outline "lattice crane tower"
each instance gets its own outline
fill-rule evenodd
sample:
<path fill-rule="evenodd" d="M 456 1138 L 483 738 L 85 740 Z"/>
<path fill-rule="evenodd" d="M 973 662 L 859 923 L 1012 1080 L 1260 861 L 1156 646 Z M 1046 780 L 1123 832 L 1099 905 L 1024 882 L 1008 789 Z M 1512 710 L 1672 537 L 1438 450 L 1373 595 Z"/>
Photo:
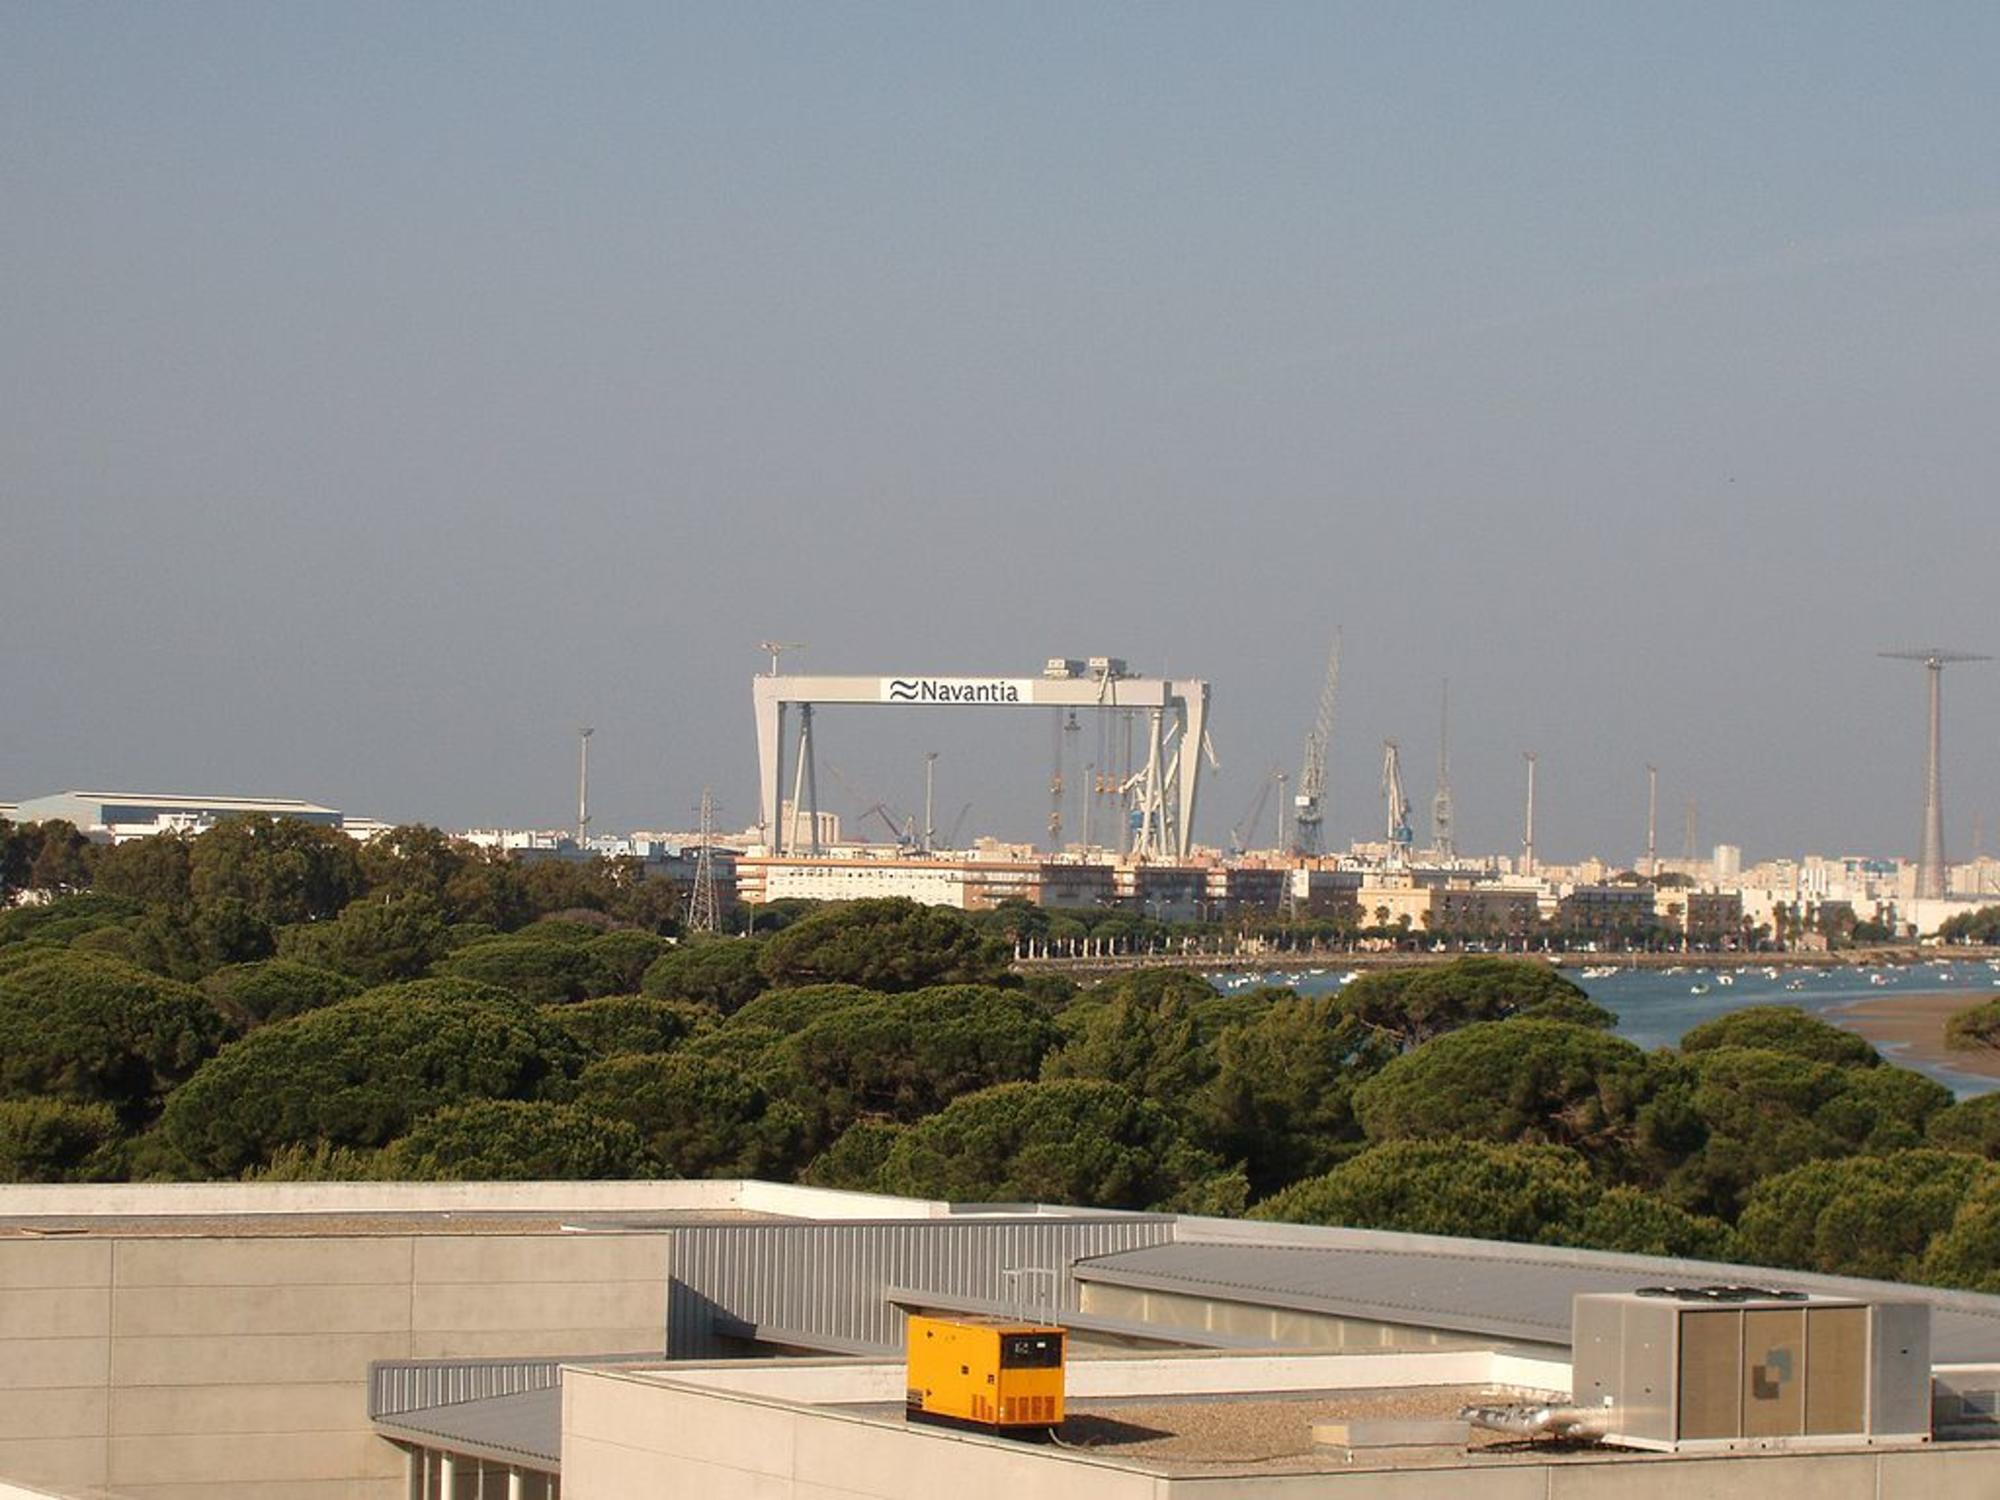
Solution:
<path fill-rule="evenodd" d="M 1386 836 L 1394 858 L 1405 859 L 1415 840 L 1410 820 L 1411 808 L 1404 788 L 1400 767 L 1400 747 L 1395 739 L 1384 740 L 1384 757 L 1382 773 L 1382 787 L 1386 808 Z"/>
<path fill-rule="evenodd" d="M 1315 724 L 1307 737 L 1297 793 L 1295 798 L 1294 847 L 1298 854 L 1312 858 L 1323 853 L 1323 807 L 1327 754 L 1333 729 L 1340 666 L 1341 638 L 1337 630 L 1333 641 Z"/>

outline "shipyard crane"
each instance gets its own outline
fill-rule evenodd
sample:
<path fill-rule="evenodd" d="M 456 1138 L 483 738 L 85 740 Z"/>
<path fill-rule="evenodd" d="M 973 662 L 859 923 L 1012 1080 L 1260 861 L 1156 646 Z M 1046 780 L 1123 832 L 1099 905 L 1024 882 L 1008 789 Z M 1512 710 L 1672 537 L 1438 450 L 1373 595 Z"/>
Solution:
<path fill-rule="evenodd" d="M 1282 801 L 1282 784 L 1285 779 L 1284 771 L 1275 769 L 1260 779 L 1258 791 L 1253 804 L 1246 817 L 1238 822 L 1230 831 L 1231 853 L 1240 855 L 1253 846 L 1257 831 L 1274 786 L 1280 790 Z"/>
<path fill-rule="evenodd" d="M 1323 802 L 1325 790 L 1326 758 L 1333 728 L 1341 652 L 1341 633 L 1335 632 L 1315 723 L 1307 738 L 1295 802 L 1294 831 L 1294 851 L 1300 855 L 1314 858 L 1323 852 Z"/>
<path fill-rule="evenodd" d="M 914 819 L 907 819 L 899 824 L 895 810 L 878 801 L 862 813 L 863 820 L 869 817 L 876 817 L 888 828 L 891 838 L 898 846 L 907 849 L 915 843 Z"/>
<path fill-rule="evenodd" d="M 1386 836 L 1392 859 L 1405 862 L 1414 842 L 1410 803 L 1405 793 L 1400 766 L 1400 748 L 1397 740 L 1384 740 L 1384 755 L 1381 784 L 1386 806 Z"/>
<path fill-rule="evenodd" d="M 1444 682 L 1441 698 L 1440 733 L 1436 788 L 1432 801 L 1433 849 L 1441 860 L 1448 862 L 1455 856 L 1454 815 L 1449 766 L 1449 679 Z"/>

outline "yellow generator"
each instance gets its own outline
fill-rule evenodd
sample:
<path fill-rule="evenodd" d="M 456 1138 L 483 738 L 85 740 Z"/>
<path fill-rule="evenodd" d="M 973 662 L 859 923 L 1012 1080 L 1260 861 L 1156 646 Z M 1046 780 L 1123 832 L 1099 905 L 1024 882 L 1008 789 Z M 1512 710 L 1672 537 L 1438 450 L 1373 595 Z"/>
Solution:
<path fill-rule="evenodd" d="M 1064 1420 L 1064 1328 L 988 1317 L 938 1318 L 911 1316 L 907 1320 L 907 1407 L 911 1419 L 974 1427 L 1000 1433 L 1053 1429 Z"/>

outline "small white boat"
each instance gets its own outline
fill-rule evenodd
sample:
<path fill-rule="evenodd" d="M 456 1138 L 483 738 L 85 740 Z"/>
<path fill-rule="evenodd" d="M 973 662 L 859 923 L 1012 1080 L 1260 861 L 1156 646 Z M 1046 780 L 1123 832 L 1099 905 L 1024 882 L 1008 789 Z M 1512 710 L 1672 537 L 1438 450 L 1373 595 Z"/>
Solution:
<path fill-rule="evenodd" d="M 1705 995 L 1710 993 L 1711 986 L 1704 983 L 1698 983 L 1691 986 L 1689 993 L 1693 995 Z"/>
<path fill-rule="evenodd" d="M 1731 974 L 1719 974 L 1716 978 L 1715 983 L 1724 986 L 1732 986 L 1735 982 L 1735 976 Z"/>

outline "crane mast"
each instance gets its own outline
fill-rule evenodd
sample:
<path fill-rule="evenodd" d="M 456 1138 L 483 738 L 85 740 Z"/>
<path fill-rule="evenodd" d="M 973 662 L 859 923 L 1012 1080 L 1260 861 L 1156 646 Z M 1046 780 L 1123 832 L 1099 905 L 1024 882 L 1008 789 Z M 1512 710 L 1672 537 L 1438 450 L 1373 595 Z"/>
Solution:
<path fill-rule="evenodd" d="M 1333 730 L 1341 654 L 1341 637 L 1337 630 L 1333 641 L 1314 728 L 1308 733 L 1294 807 L 1294 849 L 1297 854 L 1312 857 L 1323 854 L 1323 806 L 1327 752 Z"/>
<path fill-rule="evenodd" d="M 1410 803 L 1405 793 L 1400 766 L 1400 746 L 1394 739 L 1384 741 L 1384 757 L 1382 773 L 1382 787 L 1386 808 L 1386 835 L 1393 859 L 1405 862 L 1414 842 Z"/>
<path fill-rule="evenodd" d="M 1447 678 L 1442 688 L 1439 750 L 1436 788 L 1432 802 L 1433 848 L 1439 859 L 1448 861 L 1456 855 L 1453 828 L 1453 805 L 1449 771 L 1449 686 Z"/>

